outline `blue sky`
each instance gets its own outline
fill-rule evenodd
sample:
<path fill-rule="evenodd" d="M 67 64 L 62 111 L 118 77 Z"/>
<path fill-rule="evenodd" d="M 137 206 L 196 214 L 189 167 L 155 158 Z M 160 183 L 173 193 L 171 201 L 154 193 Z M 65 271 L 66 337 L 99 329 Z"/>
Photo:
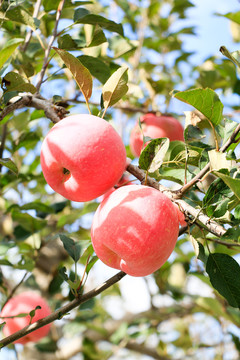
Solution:
<path fill-rule="evenodd" d="M 218 49 L 223 45 L 229 48 L 230 51 L 238 50 L 240 48 L 240 44 L 233 43 L 230 28 L 230 21 L 224 17 L 214 16 L 215 13 L 225 14 L 229 12 L 233 12 L 240 11 L 240 2 L 237 0 L 191 0 L 195 7 L 188 10 L 188 16 L 192 19 L 187 21 L 188 23 L 196 26 L 197 36 L 190 36 L 186 37 L 185 50 L 188 51 L 197 51 L 193 58 L 198 64 L 202 61 L 204 61 L 206 57 L 218 54 L 222 56 Z"/>

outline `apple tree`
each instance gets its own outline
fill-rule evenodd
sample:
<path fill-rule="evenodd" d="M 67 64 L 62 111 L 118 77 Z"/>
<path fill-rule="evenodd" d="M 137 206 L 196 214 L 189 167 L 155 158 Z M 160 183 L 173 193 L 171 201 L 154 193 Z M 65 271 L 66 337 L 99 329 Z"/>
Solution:
<path fill-rule="evenodd" d="M 240 314 L 240 272 L 239 259 L 240 237 L 240 184 L 239 149 L 240 137 L 239 106 L 240 83 L 239 76 L 239 49 L 228 49 L 225 43 L 202 63 L 196 64 L 191 61 L 193 53 L 184 51 L 186 38 L 197 36 L 195 27 L 186 25 L 190 10 L 195 5 L 187 0 L 86 1 L 62 0 L 1 0 L 0 5 L 1 36 L 0 57 L 1 88 L 0 137 L 0 269 L 1 309 L 19 294 L 31 290 L 44 297 L 52 311 L 37 322 L 32 321 L 39 306 L 26 313 L 9 314 L 10 317 L 28 319 L 20 330 L 15 328 L 9 336 L 4 335 L 7 318 L 1 317 L 2 338 L 0 344 L 4 358 L 33 359 L 159 359 L 238 359 Z M 160 268 L 144 277 L 136 277 L 104 265 L 95 252 L 91 239 L 92 219 L 102 200 L 102 196 L 88 201 L 75 201 L 61 195 L 46 183 L 40 160 L 42 144 L 50 130 L 65 118 L 75 114 L 90 114 L 103 119 L 113 126 L 124 142 L 127 158 L 123 181 L 114 187 L 128 186 L 129 181 L 141 187 L 148 186 L 161 193 L 171 201 L 182 219 L 175 247 L 171 255 Z M 95 172 L 86 187 L 86 194 L 100 173 L 107 177 L 116 164 L 117 155 L 109 151 L 110 162 L 107 167 L 98 152 L 94 156 L 99 162 L 94 166 Z M 51 323 L 49 335 L 37 341 L 19 345 L 23 337 Z M 239 41 L 240 12 L 213 15 L 224 17 L 232 24 L 233 41 Z M 121 214 L 121 224 L 110 230 L 118 236 L 118 227 L 134 228 L 134 220 Z M 139 153 L 134 153 L 130 138 L 133 127 L 137 128 L 137 141 L 141 141 Z M 166 118 L 166 129 L 155 134 L 153 121 Z M 66 126 L 65 136 L 74 139 L 71 150 L 83 148 Z M 146 218 L 156 218 L 156 208 L 146 205 Z M 149 252 L 147 243 L 141 249 L 139 267 Z M 168 132 L 170 118 L 176 120 L 172 139 Z M 147 303 L 138 295 L 140 285 L 147 297 Z M 97 150 L 87 142 L 84 148 L 90 153 Z M 129 292 L 136 306 L 129 309 Z M 64 140 L 54 138 L 60 150 Z M 109 185 L 110 197 L 118 191 Z M 108 228 L 116 222 L 108 220 Z M 166 216 L 163 208 L 159 218 Z M 91 134 L 81 137 L 86 141 Z M 92 164 L 83 164 L 89 170 Z M 157 251 L 150 256 L 159 256 Z M 142 203 L 141 214 L 145 208 Z M 67 165 L 64 172 L 68 175 Z"/>

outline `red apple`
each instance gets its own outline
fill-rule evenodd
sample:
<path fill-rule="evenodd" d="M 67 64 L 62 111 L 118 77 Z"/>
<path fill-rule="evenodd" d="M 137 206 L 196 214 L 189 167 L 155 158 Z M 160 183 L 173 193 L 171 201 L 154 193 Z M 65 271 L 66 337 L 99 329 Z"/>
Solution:
<path fill-rule="evenodd" d="M 178 237 L 179 229 L 179 210 L 173 204 L 167 196 L 155 189 L 147 186 L 137 185 L 127 185 L 119 188 L 108 196 L 99 206 L 94 216 L 91 231 L 92 242 L 96 255 L 107 265 L 113 268 L 119 269 L 133 276 L 145 276 L 150 274 L 157 270 L 167 261 L 175 246 Z"/>
<path fill-rule="evenodd" d="M 27 291 L 22 293 L 11 298 L 6 304 L 3 308 L 0 316 L 5 323 L 6 323 L 3 328 L 3 333 L 6 337 L 20 330 L 31 323 L 33 323 L 51 314 L 51 311 L 46 301 L 40 296 L 36 293 L 31 291 Z M 25 344 L 29 342 L 36 342 L 47 335 L 50 329 L 50 324 L 48 324 L 19 339 L 14 342 L 16 343 Z M 28 314 L 38 306 L 42 309 L 37 309 L 33 318 L 31 319 L 30 315 L 22 317 L 6 318 L 22 314 Z"/>
<path fill-rule="evenodd" d="M 184 139 L 183 133 L 184 131 L 182 126 L 178 120 L 170 116 L 157 116 L 153 113 L 149 113 L 140 118 L 142 130 L 140 129 L 138 121 L 135 125 L 131 133 L 130 138 L 130 148 L 132 153 L 135 157 L 139 157 L 141 153 L 143 146 L 143 135 L 152 138 L 152 139 L 164 137 L 168 137 L 170 141 L 177 140 L 183 141 Z"/>
<path fill-rule="evenodd" d="M 124 172 L 126 165 L 126 153 L 124 145 L 121 138 L 111 125 L 106 121 L 96 116 L 84 114 L 70 116 L 62 120 L 54 126 L 49 132 L 43 142 L 41 152 L 41 164 L 44 177 L 52 189 L 66 198 L 73 201 L 89 201 L 96 198 L 106 192 L 118 182 Z"/>

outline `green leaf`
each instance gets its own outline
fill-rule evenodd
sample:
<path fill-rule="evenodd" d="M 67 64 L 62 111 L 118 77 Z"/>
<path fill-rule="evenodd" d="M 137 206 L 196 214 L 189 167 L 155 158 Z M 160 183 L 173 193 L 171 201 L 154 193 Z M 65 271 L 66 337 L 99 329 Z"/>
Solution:
<path fill-rule="evenodd" d="M 236 127 L 237 127 L 238 123 L 230 119 L 224 119 L 224 121 L 223 125 L 218 125 L 217 129 L 219 133 L 222 140 L 222 143 L 225 144 L 226 142 L 232 134 Z"/>
<path fill-rule="evenodd" d="M 22 39 L 16 38 L 8 41 L 5 45 L 0 51 L 0 68 L 2 68 L 2 67 L 5 63 L 11 56 L 19 45 L 21 43 L 25 40 Z"/>
<path fill-rule="evenodd" d="M 105 35 L 100 26 L 96 25 L 94 28 L 93 33 L 89 42 L 88 44 L 87 42 L 87 47 L 92 47 L 100 45 L 103 43 L 107 42 L 107 39 Z"/>
<path fill-rule="evenodd" d="M 224 168 L 229 170 L 230 171 L 233 166 L 234 168 L 234 162 L 231 160 L 227 160 L 227 154 L 222 152 L 220 152 L 215 149 L 208 151 L 209 160 L 210 162 L 211 170 L 219 170 Z"/>
<path fill-rule="evenodd" d="M 45 356 L 44 354 L 49 353 L 53 354 L 54 353 L 57 351 L 58 351 L 58 347 L 57 343 L 55 339 L 52 339 L 48 337 L 45 337 L 41 339 L 40 342 L 36 343 L 34 346 L 38 351 L 43 353 L 43 359 Z"/>
<path fill-rule="evenodd" d="M 31 318 L 31 322 L 32 320 L 35 315 L 36 311 L 41 309 L 41 305 L 40 307 L 39 305 L 34 308 L 36 309 L 31 310 L 29 313 L 29 314 Z"/>
<path fill-rule="evenodd" d="M 56 0 L 43 0 L 43 4 L 45 11 L 57 10 L 58 6 L 59 6 L 59 2 L 56 2 Z M 74 8 L 83 5 L 87 4 L 91 4 L 94 2 L 90 1 L 75 1 L 74 3 L 70 0 L 66 0 L 64 4 L 64 8 Z"/>
<path fill-rule="evenodd" d="M 131 41 L 122 37 L 122 36 L 117 35 L 108 40 L 110 44 L 110 49 L 113 50 L 114 54 L 114 58 L 117 58 L 122 56 L 130 51 L 134 50 L 137 48 L 138 42 L 136 41 Z"/>
<path fill-rule="evenodd" d="M 64 50 L 53 47 L 53 48 L 58 54 L 71 72 L 78 85 L 84 96 L 87 102 L 91 96 L 92 92 L 92 77 L 89 71 L 80 61 L 80 60 L 75 57 L 71 54 Z"/>
<path fill-rule="evenodd" d="M 186 181 L 188 182 L 192 179 L 194 175 L 192 174 L 187 170 L 187 172 L 183 169 L 174 168 L 166 167 L 164 166 L 159 169 L 159 174 L 156 175 L 156 178 L 159 182 L 159 180 L 163 179 L 175 182 L 179 184 L 184 185 L 185 181 L 185 175 L 186 177 Z M 155 176 L 156 172 L 154 175 Z"/>
<path fill-rule="evenodd" d="M 185 142 L 191 142 L 197 140 L 201 140 L 206 137 L 205 136 L 202 131 L 202 130 L 197 127 L 198 126 L 189 125 L 185 128 L 184 133 L 184 138 Z"/>
<path fill-rule="evenodd" d="M 225 297 L 231 306 L 240 308 L 240 267 L 236 260 L 235 260 L 230 256 L 226 254 L 218 253 L 210 254 L 208 258 L 206 266 L 206 270 L 210 278 L 213 287 L 224 297 Z"/>
<path fill-rule="evenodd" d="M 240 11 L 236 12 L 231 12 L 224 14 L 217 13 L 216 15 L 225 17 L 229 19 L 234 22 L 235 22 L 240 25 Z"/>
<path fill-rule="evenodd" d="M 70 50 L 74 50 L 79 48 L 83 48 L 86 47 L 86 41 L 77 39 L 73 39 L 69 34 L 64 34 L 63 36 L 59 37 L 58 38 L 58 47 L 61 49 Z"/>
<path fill-rule="evenodd" d="M 232 190 L 239 200 L 240 200 L 240 179 L 238 178 L 233 178 L 230 176 L 217 171 L 213 171 L 213 174 L 222 179 L 227 186 Z"/>
<path fill-rule="evenodd" d="M 15 244 L 11 242 L 8 241 L 10 240 L 1 240 L 0 245 L 0 256 L 2 256 L 6 254 L 9 249 L 15 246 Z"/>
<path fill-rule="evenodd" d="M 160 168 L 163 162 L 163 160 L 168 150 L 170 142 L 168 138 L 161 138 L 157 139 L 154 139 L 150 141 L 150 142 L 145 148 L 142 152 L 139 159 L 139 164 L 140 168 L 147 171 L 151 173 L 154 172 Z"/>
<path fill-rule="evenodd" d="M 12 92 L 14 91 L 19 92 L 29 92 L 34 93 L 37 91 L 34 85 L 30 84 L 27 80 L 17 73 L 15 72 L 10 72 L 6 74 L 2 80 L 2 87 L 5 92 Z"/>
<path fill-rule="evenodd" d="M 76 263 L 80 259 L 81 247 L 81 246 L 72 239 L 62 234 L 59 235 L 59 236 L 63 244 L 65 249 L 74 261 Z"/>
<path fill-rule="evenodd" d="M 195 89 L 184 91 L 178 91 L 174 90 L 172 93 L 172 96 L 192 106 L 202 113 L 212 124 L 217 125 L 219 124 L 222 118 L 223 105 L 220 100 L 218 96 L 211 88 L 207 88 L 205 89 Z"/>
<path fill-rule="evenodd" d="M 79 7 L 81 8 L 77 8 L 74 13 L 73 20 L 75 22 L 79 19 L 90 13 L 87 9 L 83 8 Z"/>
<path fill-rule="evenodd" d="M 97 256 L 93 256 L 87 265 L 86 269 L 86 273 L 88 274 L 93 266 L 98 260 L 98 257 Z"/>
<path fill-rule="evenodd" d="M 110 339 L 111 342 L 115 344 L 118 344 L 121 340 L 126 338 L 128 328 L 128 324 L 127 322 L 123 322 L 111 336 Z"/>
<path fill-rule="evenodd" d="M 236 219 L 240 220 L 240 205 L 237 205 L 234 211 L 234 215 Z"/>
<path fill-rule="evenodd" d="M 2 158 L 4 159 L 0 159 L 0 163 L 1 165 L 6 167 L 10 170 L 17 176 L 18 174 L 18 169 L 15 163 L 9 158 Z"/>
<path fill-rule="evenodd" d="M 63 267 L 58 270 L 60 276 L 64 281 L 68 282 L 69 278 L 66 272 L 67 271 L 66 267 Z"/>
<path fill-rule="evenodd" d="M 9 266 L 13 266 L 13 264 L 7 260 L 5 259 L 0 259 L 0 265 Z"/>
<path fill-rule="evenodd" d="M 30 215 L 26 213 L 16 212 L 18 211 L 13 211 L 12 214 L 12 219 L 17 222 L 26 230 L 32 233 L 36 231 L 40 230 L 46 227 L 48 221 L 37 218 L 35 218 Z"/>
<path fill-rule="evenodd" d="M 47 214 L 54 213 L 54 209 L 53 208 L 38 201 L 34 201 L 26 204 L 20 207 L 21 210 L 36 210 L 38 212 L 45 213 Z"/>
<path fill-rule="evenodd" d="M 14 152 L 18 150 L 22 147 L 25 147 L 26 149 L 30 149 L 37 144 L 37 143 L 40 139 L 39 135 L 35 132 L 23 132 L 18 139 L 15 146 L 14 145 L 14 149 L 13 147 Z"/>
<path fill-rule="evenodd" d="M 226 47 L 225 46 L 221 46 L 220 48 L 220 52 L 229 59 L 236 65 L 239 67 L 240 67 L 240 51 L 237 51 L 230 53 Z"/>
<path fill-rule="evenodd" d="M 75 23 L 87 24 L 96 25 L 100 26 L 100 27 L 112 32 L 115 32 L 124 37 L 123 28 L 121 24 L 118 24 L 113 21 L 107 19 L 102 16 L 94 14 L 89 14 L 83 15 L 85 14 L 81 12 L 80 14 L 80 11 L 78 15 L 77 13 L 75 16 Z"/>
<path fill-rule="evenodd" d="M 229 333 L 232 337 L 232 339 L 236 347 L 236 348 L 239 352 L 240 354 L 240 340 L 239 336 L 237 336 L 234 334 L 230 332 Z"/>
<path fill-rule="evenodd" d="M 0 12 L 0 19 L 5 20 L 10 20 L 17 23 L 23 24 L 29 26 L 32 30 L 36 30 L 38 23 L 39 22 L 36 23 L 35 19 L 25 10 L 23 6 L 17 5 L 19 6 L 16 6 L 7 11 L 6 13 Z"/>
<path fill-rule="evenodd" d="M 127 72 L 128 68 L 126 67 L 121 67 L 116 71 L 114 72 L 104 85 L 102 89 L 103 104 L 105 109 L 105 112 L 108 107 L 113 105 L 117 102 L 126 94 L 128 90 L 127 81 Z"/>
<path fill-rule="evenodd" d="M 207 215 L 210 217 L 214 216 L 212 217 L 218 218 L 224 216 L 228 209 L 229 201 L 228 197 L 227 199 L 226 197 L 223 201 L 219 202 L 216 206 L 212 206 L 210 205 L 207 210 Z M 211 212 L 208 210 L 211 209 L 211 207 L 213 211 Z"/>
<path fill-rule="evenodd" d="M 196 297 L 195 303 L 201 307 L 201 308 L 205 309 L 208 313 L 212 314 L 218 318 L 220 317 L 224 317 L 225 316 L 225 312 L 222 306 L 218 300 L 214 298 L 206 297 L 198 297 L 197 299 Z"/>
<path fill-rule="evenodd" d="M 209 217 L 215 216 L 213 217 L 221 217 L 227 212 L 230 202 L 231 199 L 234 195 L 232 191 L 220 178 L 216 178 L 210 185 L 208 188 L 206 193 L 203 199 L 203 206 L 206 210 L 205 209 L 206 213 Z"/>
<path fill-rule="evenodd" d="M 101 60 L 98 58 L 92 56 L 86 55 L 82 55 L 78 57 L 78 58 L 83 65 L 89 70 L 92 76 L 96 78 L 103 84 L 105 83 L 110 76 L 111 75 L 109 67 Z"/>
<path fill-rule="evenodd" d="M 224 235 L 222 235 L 221 239 L 225 241 L 226 240 L 230 240 L 235 242 L 240 243 L 240 226 L 236 228 L 231 228 L 227 229 L 227 230 Z"/>

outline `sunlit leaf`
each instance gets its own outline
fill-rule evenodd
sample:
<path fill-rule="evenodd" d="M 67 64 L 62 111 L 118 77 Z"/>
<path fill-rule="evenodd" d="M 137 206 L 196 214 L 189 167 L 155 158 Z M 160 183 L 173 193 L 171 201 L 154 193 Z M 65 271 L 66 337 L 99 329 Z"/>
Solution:
<path fill-rule="evenodd" d="M 12 39 L 8 41 L 5 45 L 0 51 L 0 67 L 1 69 L 4 64 L 11 56 L 19 45 L 19 44 L 23 42 L 23 39 L 15 38 L 17 39 Z"/>
<path fill-rule="evenodd" d="M 59 48 L 54 47 L 54 49 L 58 54 L 71 72 L 86 100 L 87 102 L 91 96 L 92 92 L 92 77 L 89 71 L 80 61 L 80 60 L 73 56 L 73 55 L 62 49 L 57 49 Z"/>
<path fill-rule="evenodd" d="M 210 162 L 211 170 L 219 170 L 225 168 L 229 170 L 234 166 L 234 162 L 230 160 L 227 160 L 226 155 L 227 157 L 226 153 L 220 152 L 214 149 L 209 151 L 208 152 L 209 160 Z"/>
<path fill-rule="evenodd" d="M 13 211 L 12 214 L 12 219 L 17 222 L 26 230 L 33 233 L 34 232 L 42 229 L 47 225 L 47 221 L 42 219 L 36 218 L 30 215 L 30 214 Z"/>
<path fill-rule="evenodd" d="M 93 77 L 97 78 L 100 82 L 104 84 L 110 76 L 110 69 L 103 61 L 98 58 L 92 56 L 86 55 L 82 55 L 78 57 L 78 58 L 83 65 L 89 70 Z"/>
<path fill-rule="evenodd" d="M 222 173 L 218 171 L 213 171 L 213 175 L 214 174 L 223 180 L 226 185 L 232 190 L 239 200 L 240 200 L 240 179 L 238 178 L 233 178 L 230 176 Z"/>
<path fill-rule="evenodd" d="M 14 22 L 26 25 L 28 25 L 31 29 L 36 30 L 40 23 L 39 24 L 39 20 L 35 19 L 26 11 L 23 6 L 19 5 L 9 9 L 6 13 L 0 12 L 0 19 L 5 20 L 10 20 Z"/>
<path fill-rule="evenodd" d="M 212 124 L 217 125 L 219 124 L 222 118 L 223 105 L 220 100 L 217 94 L 210 88 L 204 89 L 195 89 L 184 91 L 173 91 L 171 95 L 182 101 L 187 103 L 195 108 L 203 114 Z"/>
<path fill-rule="evenodd" d="M 6 74 L 2 80 L 2 87 L 4 91 L 8 92 L 12 91 L 11 92 L 15 91 L 16 92 L 27 92 L 34 93 L 37 91 L 34 85 L 33 85 L 27 81 L 28 80 L 22 77 L 22 76 L 15 72 L 10 72 Z"/>
<path fill-rule="evenodd" d="M 109 20 L 102 16 L 94 14 L 83 14 L 82 12 L 77 16 L 75 16 L 75 22 L 78 23 L 85 24 L 98 25 L 103 28 L 109 31 L 115 32 L 122 36 L 124 36 L 122 24 L 118 24 L 113 21 Z"/>
<path fill-rule="evenodd" d="M 11 159 L 7 158 L 2 158 L 4 159 L 0 159 L 0 163 L 1 165 L 6 167 L 10 170 L 16 175 L 18 175 L 18 169 L 16 165 Z"/>
<path fill-rule="evenodd" d="M 220 48 L 220 52 L 229 59 L 236 65 L 239 67 L 240 67 L 240 51 L 237 51 L 230 53 L 226 47 L 225 46 L 221 46 Z"/>
<path fill-rule="evenodd" d="M 238 23 L 236 24 L 240 24 L 240 11 L 236 11 L 238 12 L 229 12 L 225 14 L 223 14 L 217 13 L 216 15 L 225 17 L 232 21 Z"/>
<path fill-rule="evenodd" d="M 168 149 L 170 142 L 168 138 L 162 138 L 158 139 L 153 139 L 145 148 L 142 152 L 139 159 L 139 165 L 142 169 L 150 172 L 154 172 L 159 169 L 163 162 L 163 160 L 168 150 Z"/>
<path fill-rule="evenodd" d="M 110 106 L 114 105 L 117 102 L 126 94 L 128 90 L 127 81 L 127 72 L 128 68 L 124 67 L 121 67 L 111 75 L 111 76 L 104 85 L 102 89 L 103 104 L 105 109 L 105 110 Z"/>

